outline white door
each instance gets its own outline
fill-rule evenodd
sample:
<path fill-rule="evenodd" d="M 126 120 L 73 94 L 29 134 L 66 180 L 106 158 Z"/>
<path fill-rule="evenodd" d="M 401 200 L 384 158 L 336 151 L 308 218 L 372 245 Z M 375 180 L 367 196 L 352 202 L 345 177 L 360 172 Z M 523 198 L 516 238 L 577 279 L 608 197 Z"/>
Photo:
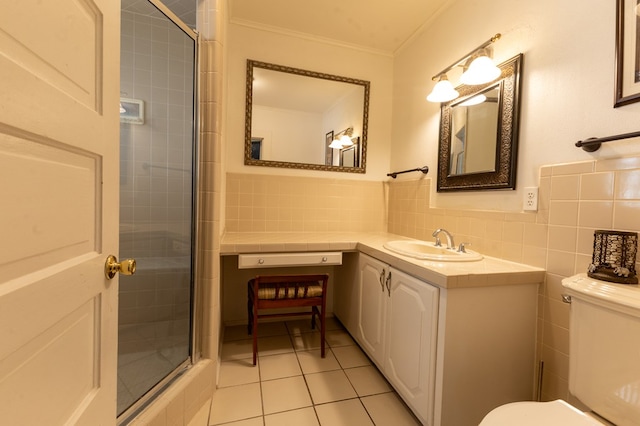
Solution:
<path fill-rule="evenodd" d="M 437 287 L 430 285 L 399 271 L 391 269 L 391 278 L 390 295 L 387 312 L 386 355 L 384 371 L 394 386 L 425 424 L 433 424 L 434 402 L 438 303 L 439 291 Z"/>
<path fill-rule="evenodd" d="M 117 254 L 118 242 L 119 13 L 121 3 L 116 0 L 2 0 L 0 16 L 0 423 L 10 425 L 47 425 L 70 424 L 101 425 L 115 424 L 117 320 L 117 278 L 108 282 L 103 272 L 107 254 Z"/>
<path fill-rule="evenodd" d="M 384 364 L 385 319 L 386 315 L 387 297 L 386 280 L 389 268 L 386 264 L 366 255 L 360 254 L 359 259 L 360 275 L 358 285 L 359 300 L 358 317 L 358 341 L 370 357 L 382 368 Z"/>

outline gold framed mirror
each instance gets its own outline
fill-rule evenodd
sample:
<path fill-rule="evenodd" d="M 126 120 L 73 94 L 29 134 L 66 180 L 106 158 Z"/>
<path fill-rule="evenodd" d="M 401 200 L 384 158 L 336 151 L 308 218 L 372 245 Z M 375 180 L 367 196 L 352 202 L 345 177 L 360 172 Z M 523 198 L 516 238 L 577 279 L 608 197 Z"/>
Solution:
<path fill-rule="evenodd" d="M 370 82 L 347 77 L 322 73 L 247 59 L 244 165 L 358 173 L 366 173 L 367 138 Z M 349 135 L 352 145 L 339 145 L 337 139 L 339 135 Z"/>
<path fill-rule="evenodd" d="M 517 165 L 520 85 L 523 54 L 519 54 L 497 66 L 503 71 L 498 79 L 486 84 L 474 86 L 460 86 L 455 89 L 460 93 L 460 97 L 441 106 L 437 186 L 437 192 L 472 190 L 499 189 L 515 189 Z"/>

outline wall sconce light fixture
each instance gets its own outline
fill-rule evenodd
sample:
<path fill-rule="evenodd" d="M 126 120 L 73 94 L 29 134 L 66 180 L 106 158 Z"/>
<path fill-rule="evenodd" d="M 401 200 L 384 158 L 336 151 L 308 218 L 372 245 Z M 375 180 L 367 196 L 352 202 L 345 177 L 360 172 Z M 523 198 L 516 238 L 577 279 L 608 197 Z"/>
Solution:
<path fill-rule="evenodd" d="M 333 149 L 340 149 L 344 147 L 353 145 L 352 139 L 353 131 L 353 127 L 349 127 L 349 128 L 337 133 L 334 138 L 329 147 Z"/>
<path fill-rule="evenodd" d="M 501 71 L 493 62 L 491 55 L 492 52 L 489 46 L 500 38 L 502 34 L 498 33 L 481 45 L 476 48 L 460 59 L 432 77 L 432 81 L 438 81 L 431 92 L 427 97 L 427 101 L 439 103 L 450 101 L 460 96 L 448 79 L 446 73 L 457 66 L 464 66 L 464 71 L 461 77 L 461 82 L 466 85 L 478 85 L 487 83 L 492 81 L 500 76 Z"/>
<path fill-rule="evenodd" d="M 427 100 L 431 102 L 435 102 L 439 103 L 443 102 L 447 102 L 456 98 L 459 96 L 459 92 L 455 90 L 452 84 L 448 79 L 446 74 L 442 74 L 439 76 L 439 80 L 434 87 L 431 93 L 427 96 Z"/>

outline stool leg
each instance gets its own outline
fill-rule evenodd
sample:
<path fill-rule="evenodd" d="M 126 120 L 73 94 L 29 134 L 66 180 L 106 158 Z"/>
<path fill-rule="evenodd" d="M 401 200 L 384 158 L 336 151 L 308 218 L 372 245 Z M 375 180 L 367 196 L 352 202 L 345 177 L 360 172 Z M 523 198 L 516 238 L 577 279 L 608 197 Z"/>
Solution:
<path fill-rule="evenodd" d="M 258 317 L 257 302 L 255 299 L 252 308 L 253 309 L 252 316 L 252 327 L 253 349 L 253 365 L 255 366 L 257 362 L 257 348 L 258 326 Z"/>
<path fill-rule="evenodd" d="M 253 318 L 253 301 L 251 296 L 248 297 L 247 306 L 247 315 L 248 313 L 247 330 L 248 334 L 252 334 Z"/>
<path fill-rule="evenodd" d="M 325 322 L 325 315 L 324 308 L 323 308 L 321 313 L 319 313 L 320 324 L 321 332 L 321 357 L 325 359 L 325 333 L 326 329 Z"/>

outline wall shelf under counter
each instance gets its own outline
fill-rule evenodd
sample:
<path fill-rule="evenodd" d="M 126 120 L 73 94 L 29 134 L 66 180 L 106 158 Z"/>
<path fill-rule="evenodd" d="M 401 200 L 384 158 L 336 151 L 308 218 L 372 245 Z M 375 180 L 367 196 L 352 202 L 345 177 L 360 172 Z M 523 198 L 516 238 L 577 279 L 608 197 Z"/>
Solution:
<path fill-rule="evenodd" d="M 342 265 L 342 252 L 299 252 L 297 253 L 266 253 L 240 254 L 238 257 L 238 269 L 244 269 L 278 267 L 313 266 L 332 265 Z"/>

